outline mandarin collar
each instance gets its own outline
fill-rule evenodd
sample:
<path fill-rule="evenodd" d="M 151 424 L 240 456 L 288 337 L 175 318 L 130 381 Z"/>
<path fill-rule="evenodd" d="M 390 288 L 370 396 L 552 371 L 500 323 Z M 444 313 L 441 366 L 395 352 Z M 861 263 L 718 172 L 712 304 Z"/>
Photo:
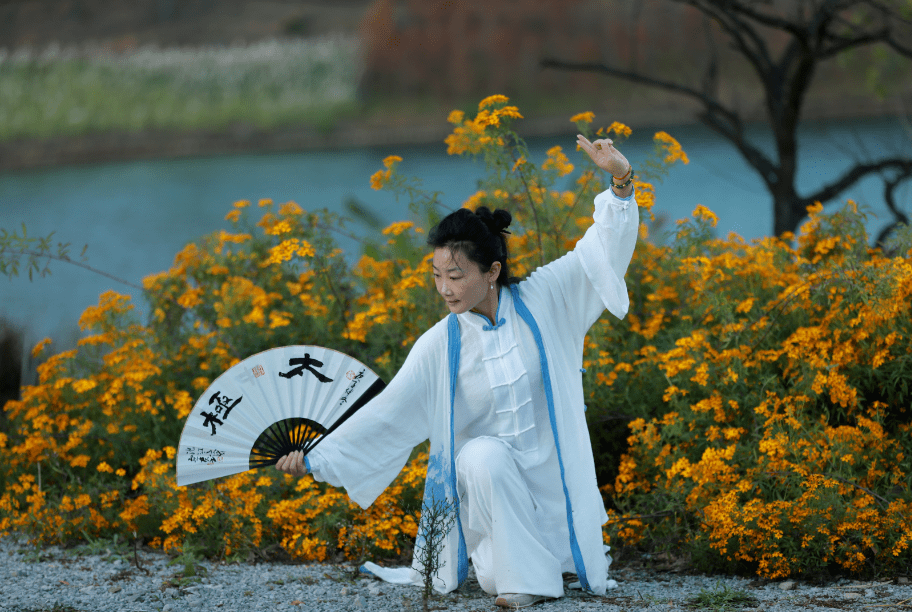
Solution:
<path fill-rule="evenodd" d="M 498 306 L 495 314 L 496 324 L 492 324 L 489 318 L 484 315 L 470 310 L 457 316 L 464 322 L 474 326 L 479 326 L 484 331 L 496 331 L 506 323 L 506 318 L 501 314 L 509 312 L 509 307 L 504 308 L 505 300 L 513 301 L 509 291 L 504 291 L 504 286 L 499 286 L 498 291 Z"/>

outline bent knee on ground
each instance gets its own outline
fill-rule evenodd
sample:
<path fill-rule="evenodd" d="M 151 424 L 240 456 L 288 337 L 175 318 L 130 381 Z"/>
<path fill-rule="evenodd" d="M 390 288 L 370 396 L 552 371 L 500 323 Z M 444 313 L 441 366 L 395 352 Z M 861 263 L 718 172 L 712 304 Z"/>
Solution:
<path fill-rule="evenodd" d="M 514 476 L 517 472 L 516 465 L 508 447 L 502 442 L 494 438 L 488 437 L 482 437 L 471 440 L 461 449 L 456 461 L 457 475 L 464 481 L 474 481 L 480 479 L 490 480 L 496 482 Z"/>

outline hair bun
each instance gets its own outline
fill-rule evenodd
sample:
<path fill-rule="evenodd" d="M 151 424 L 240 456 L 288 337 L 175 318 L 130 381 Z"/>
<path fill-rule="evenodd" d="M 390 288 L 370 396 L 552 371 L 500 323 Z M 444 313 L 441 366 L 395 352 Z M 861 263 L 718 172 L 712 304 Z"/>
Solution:
<path fill-rule="evenodd" d="M 498 234 L 505 231 L 512 221 L 512 216 L 507 210 L 501 209 L 497 209 L 492 213 L 487 207 L 481 206 L 474 212 L 493 234 Z"/>

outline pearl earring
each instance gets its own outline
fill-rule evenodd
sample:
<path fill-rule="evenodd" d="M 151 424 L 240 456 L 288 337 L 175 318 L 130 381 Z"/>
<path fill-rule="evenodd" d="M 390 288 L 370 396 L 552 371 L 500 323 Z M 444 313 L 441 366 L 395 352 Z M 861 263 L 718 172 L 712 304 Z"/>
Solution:
<path fill-rule="evenodd" d="M 491 290 L 495 289 L 494 288 L 493 284 L 491 284 L 490 287 Z"/>

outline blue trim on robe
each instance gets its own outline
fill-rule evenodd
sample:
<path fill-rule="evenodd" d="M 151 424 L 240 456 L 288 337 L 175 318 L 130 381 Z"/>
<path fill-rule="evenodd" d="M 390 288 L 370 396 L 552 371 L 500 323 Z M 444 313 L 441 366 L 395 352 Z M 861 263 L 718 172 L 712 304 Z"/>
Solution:
<path fill-rule="evenodd" d="M 495 323 L 492 325 L 490 320 L 486 315 L 470 310 L 471 313 L 485 320 L 488 323 L 482 326 L 483 331 L 490 331 L 498 329 L 498 328 L 506 323 L 505 318 L 499 317 L 500 308 L 503 300 L 499 299 L 498 300 L 497 308 L 495 314 Z M 498 291 L 498 299 L 500 294 L 501 289 L 499 286 Z"/>
<path fill-rule="evenodd" d="M 455 465 L 455 436 L 454 423 L 456 383 L 458 375 L 461 346 L 458 318 L 455 314 L 450 314 L 448 324 L 448 355 L 450 382 L 450 476 L 451 485 L 456 511 L 456 524 L 459 539 L 458 552 L 457 584 L 461 585 L 468 577 L 468 561 L 467 550 L 462 528 L 460 512 L 460 505 L 457 484 L 457 475 Z"/>
<path fill-rule="evenodd" d="M 557 452 L 563 490 L 565 495 L 570 544 L 572 555 L 582 589 L 587 592 L 591 590 L 587 577 L 585 567 L 575 531 L 572 506 L 568 488 L 566 482 L 565 472 L 558 433 L 550 375 L 543 340 L 537 324 L 533 316 L 520 297 L 517 286 L 513 284 L 510 288 L 516 311 L 529 327 L 537 345 L 539 353 L 542 379 L 548 405 L 549 417 Z"/>

